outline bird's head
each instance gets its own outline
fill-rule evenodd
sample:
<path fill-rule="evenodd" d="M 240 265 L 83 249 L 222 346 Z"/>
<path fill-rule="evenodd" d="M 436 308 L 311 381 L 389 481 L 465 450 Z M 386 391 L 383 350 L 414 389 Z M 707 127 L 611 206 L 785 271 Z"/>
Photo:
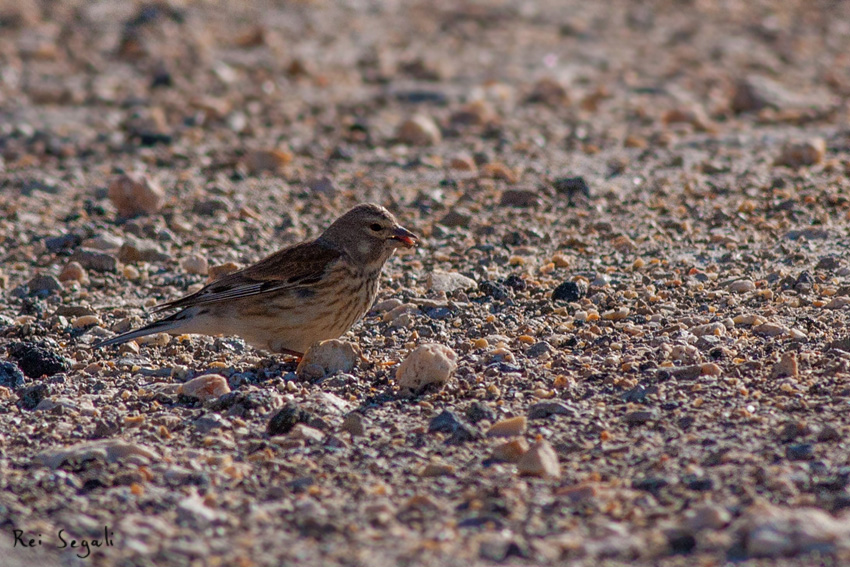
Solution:
<path fill-rule="evenodd" d="M 356 206 L 339 218 L 322 234 L 321 239 L 344 250 L 355 262 L 362 265 L 380 267 L 392 254 L 395 249 L 401 247 L 411 248 L 418 242 L 418 237 L 400 225 L 393 215 L 385 208 L 375 204 L 366 203 Z"/>

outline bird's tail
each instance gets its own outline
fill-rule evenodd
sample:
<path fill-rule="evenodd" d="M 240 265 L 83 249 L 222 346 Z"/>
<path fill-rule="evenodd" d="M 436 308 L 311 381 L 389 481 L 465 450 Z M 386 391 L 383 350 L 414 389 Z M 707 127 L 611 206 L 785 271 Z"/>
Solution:
<path fill-rule="evenodd" d="M 186 312 L 180 312 L 161 320 L 156 321 L 138 329 L 129 331 L 111 338 L 104 340 L 94 344 L 92 348 L 98 348 L 122 344 L 140 337 L 162 332 L 169 332 L 184 327 L 186 320 Z"/>

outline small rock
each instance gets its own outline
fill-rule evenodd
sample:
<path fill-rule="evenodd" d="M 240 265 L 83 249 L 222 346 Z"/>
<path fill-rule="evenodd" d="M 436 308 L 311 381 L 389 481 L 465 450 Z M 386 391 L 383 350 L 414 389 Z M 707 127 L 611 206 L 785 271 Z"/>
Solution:
<path fill-rule="evenodd" d="M 487 430 L 486 435 L 488 437 L 507 437 L 520 435 L 525 432 L 527 425 L 527 418 L 524 416 L 517 416 L 519 417 L 510 418 L 496 422 Z"/>
<path fill-rule="evenodd" d="M 423 467 L 419 474 L 422 477 L 429 477 L 448 476 L 454 474 L 455 470 L 455 466 L 440 462 L 430 462 Z"/>
<path fill-rule="evenodd" d="M 357 412 L 352 412 L 346 415 L 341 426 L 342 430 L 347 432 L 353 436 L 361 436 L 365 435 L 366 428 L 365 425 L 365 419 L 363 415 Z"/>
<path fill-rule="evenodd" d="M 542 440 L 532 445 L 530 449 L 517 461 L 517 469 L 520 475 L 527 476 L 535 476 L 553 478 L 560 478 L 560 467 L 557 455 L 551 444 L 547 440 Z"/>
<path fill-rule="evenodd" d="M 79 262 L 73 261 L 67 264 L 60 273 L 58 278 L 60 282 L 75 281 L 82 283 L 88 280 L 86 271 Z"/>
<path fill-rule="evenodd" d="M 486 404 L 480 401 L 474 401 L 465 409 L 465 414 L 468 420 L 473 423 L 477 423 L 483 420 L 494 422 L 496 418 L 496 415 L 492 408 Z"/>
<path fill-rule="evenodd" d="M 208 260 L 203 256 L 199 254 L 191 254 L 181 260 L 180 265 L 188 274 L 207 275 L 209 272 Z"/>
<path fill-rule="evenodd" d="M 616 321 L 625 319 L 629 315 L 630 311 L 628 307 L 622 307 L 606 311 L 601 314 L 602 319 L 607 320 L 612 320 Z"/>
<path fill-rule="evenodd" d="M 485 295 L 491 297 L 495 300 L 500 301 L 505 301 L 510 299 L 510 295 L 506 286 L 500 283 L 487 280 L 483 280 L 478 285 L 478 290 Z"/>
<path fill-rule="evenodd" d="M 753 327 L 752 331 L 756 334 L 771 337 L 784 335 L 790 332 L 789 328 L 783 325 L 771 322 L 767 322 Z"/>
<path fill-rule="evenodd" d="M 45 296 L 58 291 L 62 291 L 62 284 L 57 278 L 51 275 L 45 275 L 41 274 L 32 278 L 27 284 L 31 294 L 41 295 Z"/>
<path fill-rule="evenodd" d="M 411 352 L 400 365 L 396 373 L 396 380 L 402 392 L 407 393 L 417 393 L 427 386 L 433 384 L 442 387 L 450 378 L 457 367 L 457 355 L 450 347 L 433 343 L 421 345 Z"/>
<path fill-rule="evenodd" d="M 457 414 L 450 410 L 445 410 L 429 421 L 428 433 L 434 433 L 438 432 L 445 433 L 453 433 L 457 428 L 462 426 L 463 424 Z"/>
<path fill-rule="evenodd" d="M 536 206 L 541 203 L 540 195 L 535 190 L 521 189 L 512 189 L 503 191 L 500 201 L 500 206 L 508 206 L 524 208 Z"/>
<path fill-rule="evenodd" d="M 482 166 L 480 170 L 480 177 L 486 179 L 492 179 L 503 180 L 509 184 L 513 184 L 517 182 L 517 173 L 512 169 L 506 165 L 500 162 L 491 162 Z"/>
<path fill-rule="evenodd" d="M 731 283 L 728 286 L 729 291 L 733 293 L 747 293 L 755 291 L 756 287 L 755 283 L 751 280 L 745 279 L 743 280 L 738 280 Z"/>
<path fill-rule="evenodd" d="M 790 557 L 806 553 L 818 552 L 821 556 L 835 554 L 840 543 L 850 538 L 850 525 L 845 518 L 833 518 L 828 511 L 816 508 L 794 507 L 781 507 L 760 503 L 751 506 L 744 512 L 738 536 L 745 544 L 747 557 Z"/>
<path fill-rule="evenodd" d="M 779 362 L 774 365 L 771 372 L 771 378 L 790 377 L 795 378 L 799 376 L 798 363 L 796 353 L 792 352 L 785 352 L 782 356 Z"/>
<path fill-rule="evenodd" d="M 449 162 L 449 167 L 454 170 L 472 172 L 477 171 L 477 165 L 471 155 L 463 154 L 451 158 Z"/>
<path fill-rule="evenodd" d="M 100 325 L 100 319 L 95 315 L 82 315 L 77 317 L 71 322 L 71 326 L 76 329 L 81 329 L 98 325 Z"/>
<path fill-rule="evenodd" d="M 697 337 L 710 336 L 721 337 L 726 335 L 726 327 L 721 323 L 717 322 L 691 327 L 690 332 Z"/>
<path fill-rule="evenodd" d="M 319 444 L 324 440 L 325 434 L 321 431 L 315 428 L 309 426 L 304 423 L 296 423 L 288 434 L 291 439 L 302 440 L 309 444 Z"/>
<path fill-rule="evenodd" d="M 568 281 L 563 283 L 556 287 L 552 294 L 552 301 L 560 301 L 575 302 L 587 295 L 588 285 L 584 280 L 579 280 L 577 281 Z"/>
<path fill-rule="evenodd" d="M 238 265 L 232 262 L 228 262 L 224 264 L 211 266 L 208 270 L 208 281 L 212 282 L 230 273 L 237 271 L 240 267 Z"/>
<path fill-rule="evenodd" d="M 24 375 L 18 367 L 13 363 L 4 361 L 0 363 L 0 386 L 14 390 L 22 387 L 27 383 Z"/>
<path fill-rule="evenodd" d="M 786 457 L 792 461 L 808 461 L 814 459 L 814 445 L 810 443 L 802 443 L 786 446 Z"/>
<path fill-rule="evenodd" d="M 824 139 L 820 138 L 815 138 L 801 142 L 789 142 L 784 145 L 780 154 L 777 158 L 775 164 L 788 167 L 795 168 L 814 165 L 822 162 L 825 156 L 826 150 L 826 144 Z"/>
<path fill-rule="evenodd" d="M 275 172 L 292 161 L 294 156 L 289 152 L 278 149 L 270 150 L 257 150 L 251 151 L 243 158 L 243 163 L 248 172 L 252 175 L 257 175 L 266 171 Z"/>
<path fill-rule="evenodd" d="M 309 423 L 313 416 L 308 412 L 299 407 L 294 403 L 288 403 L 274 414 L 269 421 L 267 427 L 267 433 L 270 437 L 289 433 L 297 423 Z"/>
<path fill-rule="evenodd" d="M 116 272 L 118 263 L 117 258 L 109 254 L 95 250 L 84 248 L 80 248 L 71 256 L 70 260 L 76 262 L 84 268 L 90 270 L 101 272 Z"/>
<path fill-rule="evenodd" d="M 590 198 L 590 188 L 583 177 L 578 176 L 576 177 L 566 177 L 558 178 L 553 181 L 553 186 L 557 193 L 566 195 L 570 203 L 576 195 L 581 195 L 587 198 Z"/>
<path fill-rule="evenodd" d="M 551 344 L 546 341 L 539 341 L 527 349 L 526 354 L 529 358 L 539 358 L 553 354 L 555 351 Z"/>
<path fill-rule="evenodd" d="M 528 415 L 528 419 L 544 419 L 552 415 L 564 415 L 574 417 L 578 415 L 576 409 L 561 402 L 554 402 L 548 401 L 534 404 L 529 410 Z"/>
<path fill-rule="evenodd" d="M 108 196 L 121 217 L 131 217 L 139 215 L 150 215 L 159 211 L 165 200 L 165 193 L 158 183 L 142 174 L 124 174 L 113 179 L 110 183 L 108 189 Z"/>
<path fill-rule="evenodd" d="M 644 424 L 657 418 L 657 416 L 655 412 L 651 410 L 639 410 L 637 411 L 629 412 L 624 417 L 625 422 L 630 425 L 637 425 Z"/>
<path fill-rule="evenodd" d="M 214 430 L 224 427 L 229 424 L 221 416 L 215 413 L 201 416 L 193 421 L 192 424 L 195 430 L 204 436 Z"/>
<path fill-rule="evenodd" d="M 804 94 L 793 91 L 776 81 L 764 76 L 751 75 L 743 79 L 736 84 L 734 94 L 730 104 L 735 113 L 757 111 L 767 108 L 786 111 L 795 110 L 822 112 L 828 109 L 833 105 L 829 93 L 825 91 Z"/>
<path fill-rule="evenodd" d="M 426 285 L 428 290 L 439 292 L 452 293 L 459 290 L 465 290 L 477 288 L 478 283 L 473 279 L 458 273 L 452 272 L 433 271 L 428 274 Z"/>
<path fill-rule="evenodd" d="M 9 353 L 10 357 L 17 361 L 18 366 L 28 378 L 40 378 L 43 376 L 51 376 L 60 372 L 67 372 L 71 367 L 70 362 L 65 358 L 45 348 L 33 343 L 13 343 L 9 348 Z"/>
<path fill-rule="evenodd" d="M 16 392 L 19 398 L 16 405 L 22 409 L 30 411 L 34 410 L 46 397 L 50 395 L 50 390 L 48 385 L 44 383 L 39 383 L 32 385 L 23 387 Z"/>
<path fill-rule="evenodd" d="M 71 233 L 67 233 L 54 237 L 45 238 L 44 242 L 45 246 L 49 252 L 54 253 L 67 249 L 75 248 L 81 244 L 82 240 L 79 235 Z"/>
<path fill-rule="evenodd" d="M 452 210 L 442 217 L 439 221 L 440 224 L 450 228 L 468 228 L 473 217 L 470 213 L 460 210 Z"/>
<path fill-rule="evenodd" d="M 197 377 L 183 384 L 178 388 L 177 392 L 188 397 L 196 398 L 203 402 L 209 400 L 218 398 L 223 395 L 230 393 L 231 391 L 227 381 L 223 376 L 216 374 L 205 374 Z"/>
<path fill-rule="evenodd" d="M 684 516 L 684 525 L 690 532 L 695 533 L 708 529 L 711 530 L 717 530 L 722 528 L 729 524 L 732 518 L 730 513 L 725 507 L 712 503 L 698 504 L 698 506 L 687 511 Z"/>
<path fill-rule="evenodd" d="M 513 463 L 517 462 L 526 454 L 529 449 L 527 441 L 523 438 L 510 440 L 494 447 L 491 454 L 491 458 L 498 461 Z"/>
<path fill-rule="evenodd" d="M 226 520 L 226 516 L 223 512 L 210 508 L 200 496 L 193 494 L 192 496 L 181 498 L 176 509 L 176 521 L 178 525 L 186 526 L 193 530 L 202 530 L 216 523 L 220 523 Z"/>
<path fill-rule="evenodd" d="M 83 241 L 82 246 L 96 250 L 109 252 L 118 250 L 124 244 L 124 239 L 110 233 L 101 233 L 101 234 Z"/>
<path fill-rule="evenodd" d="M 296 374 L 302 379 L 311 380 L 317 380 L 338 373 L 351 373 L 361 357 L 360 348 L 355 344 L 337 339 L 332 339 L 319 342 L 310 347 L 304 355 L 296 370 Z"/>
<path fill-rule="evenodd" d="M 404 144 L 420 146 L 434 145 L 440 143 L 442 139 L 442 135 L 438 126 L 430 117 L 424 115 L 418 114 L 403 122 L 399 127 L 396 134 L 397 139 Z"/>
<path fill-rule="evenodd" d="M 230 211 L 232 207 L 231 203 L 226 199 L 219 197 L 213 197 L 196 202 L 192 208 L 192 212 L 201 216 L 214 216 L 218 213 L 222 212 L 225 213 Z"/>
<path fill-rule="evenodd" d="M 118 259 L 122 262 L 126 263 L 147 262 L 160 262 L 169 260 L 171 256 L 160 249 L 159 245 L 155 242 L 150 240 L 144 239 L 129 238 L 121 247 L 118 252 Z"/>
<path fill-rule="evenodd" d="M 527 99 L 531 103 L 541 103 L 553 107 L 565 105 L 569 103 L 569 96 L 564 86 L 552 78 L 547 77 L 541 79 L 536 83 Z"/>
<path fill-rule="evenodd" d="M 133 459 L 140 459 L 147 464 L 159 462 L 161 458 L 155 451 L 143 445 L 129 442 L 118 439 L 109 439 L 90 442 L 84 442 L 67 447 L 52 448 L 36 455 L 35 460 L 52 469 L 57 469 L 66 464 L 74 466 L 90 461 L 98 461 L 102 463 L 115 463 Z"/>
<path fill-rule="evenodd" d="M 306 182 L 308 187 L 313 193 L 318 193 L 330 196 L 332 196 L 338 193 L 338 188 L 332 179 L 327 176 L 317 177 Z"/>

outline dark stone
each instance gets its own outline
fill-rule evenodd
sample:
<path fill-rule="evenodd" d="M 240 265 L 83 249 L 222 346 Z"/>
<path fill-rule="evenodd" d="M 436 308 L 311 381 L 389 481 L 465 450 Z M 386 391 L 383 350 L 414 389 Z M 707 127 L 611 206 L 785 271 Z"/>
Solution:
<path fill-rule="evenodd" d="M 576 282 L 568 281 L 563 283 L 556 287 L 552 294 L 552 301 L 562 301 L 573 302 L 577 301 L 586 295 L 588 290 L 588 284 L 581 280 Z"/>
<path fill-rule="evenodd" d="M 112 255 L 92 249 L 80 248 L 70 257 L 70 261 L 77 261 L 83 268 L 100 272 L 115 272 L 117 269 L 118 259 Z"/>
<path fill-rule="evenodd" d="M 643 490 L 654 494 L 658 492 L 669 484 L 668 480 L 662 477 L 651 477 L 653 476 L 635 480 L 632 481 L 632 488 L 639 490 Z"/>
<path fill-rule="evenodd" d="M 271 417 L 267 426 L 267 431 L 268 435 L 273 436 L 285 434 L 292 430 L 297 423 L 309 423 L 312 417 L 310 413 L 300 408 L 295 403 L 288 403 Z"/>
<path fill-rule="evenodd" d="M 479 283 L 478 290 L 485 295 L 499 301 L 503 301 L 509 298 L 509 294 L 505 286 L 496 282 L 488 281 L 485 280 Z"/>
<path fill-rule="evenodd" d="M 49 275 L 35 275 L 27 284 L 31 295 L 37 295 L 43 297 L 45 297 L 55 292 L 61 291 L 63 287 L 61 283 L 55 276 Z"/>
<path fill-rule="evenodd" d="M 627 413 L 624 418 L 625 422 L 630 425 L 639 425 L 644 424 L 654 419 L 657 417 L 654 411 L 648 410 L 640 410 Z"/>
<path fill-rule="evenodd" d="M 512 274 L 504 280 L 504 285 L 505 285 L 517 291 L 524 291 L 527 287 L 527 282 L 522 278 L 515 274 Z"/>
<path fill-rule="evenodd" d="M 469 226 L 473 216 L 468 212 L 457 210 L 452 210 L 442 217 L 439 222 L 441 225 L 451 228 L 465 228 Z"/>
<path fill-rule="evenodd" d="M 528 415 L 528 419 L 544 419 L 552 415 L 564 415 L 573 417 L 577 416 L 577 411 L 573 408 L 561 402 L 540 402 L 533 405 L 529 410 Z"/>
<path fill-rule="evenodd" d="M 17 361 L 19 367 L 27 377 L 34 378 L 39 378 L 70 370 L 71 366 L 70 362 L 65 358 L 45 348 L 32 343 L 13 343 L 9 348 L 9 355 Z"/>
<path fill-rule="evenodd" d="M 487 420 L 494 423 L 496 419 L 496 413 L 485 403 L 478 401 L 474 401 L 465 409 L 465 414 L 468 420 L 473 423 L 477 423 L 483 420 Z"/>
<path fill-rule="evenodd" d="M 797 444 L 791 445 L 786 448 L 786 457 L 790 460 L 795 461 L 810 460 L 814 458 L 814 445 L 807 443 L 803 443 L 801 444 Z"/>
<path fill-rule="evenodd" d="M 553 186 L 558 193 L 566 195 L 570 202 L 577 195 L 581 195 L 588 198 L 590 197 L 590 189 L 583 177 L 579 176 L 575 177 L 566 177 L 554 179 Z"/>
<path fill-rule="evenodd" d="M 16 403 L 17 406 L 25 410 L 34 410 L 42 400 L 50 395 L 50 390 L 47 384 L 40 383 L 34 385 L 22 388 L 16 392 L 19 398 L 19 399 Z"/>
<path fill-rule="evenodd" d="M 45 246 L 49 252 L 54 253 L 67 249 L 74 248 L 80 245 L 82 241 L 81 236 L 74 234 L 62 234 L 64 235 L 46 238 L 44 241 Z"/>
<path fill-rule="evenodd" d="M 536 358 L 544 355 L 553 353 L 555 349 L 548 342 L 544 341 L 540 341 L 531 346 L 526 352 L 526 355 L 530 358 Z"/>
<path fill-rule="evenodd" d="M 682 482 L 688 489 L 696 491 L 711 491 L 714 487 L 714 481 L 710 478 L 693 474 L 687 474 L 682 477 Z"/>
<path fill-rule="evenodd" d="M 672 554 L 677 555 L 687 555 L 692 553 L 696 547 L 697 543 L 695 538 L 692 534 L 683 530 L 675 529 L 667 533 L 667 540 Z"/>
<path fill-rule="evenodd" d="M 0 362 L 0 386 L 2 386 L 13 390 L 22 387 L 27 383 L 24 375 L 16 365 L 10 362 Z"/>
<path fill-rule="evenodd" d="M 441 432 L 446 433 L 453 433 L 456 429 L 462 425 L 460 418 L 453 412 L 449 410 L 445 410 L 430 421 L 428 432 L 431 433 Z"/>

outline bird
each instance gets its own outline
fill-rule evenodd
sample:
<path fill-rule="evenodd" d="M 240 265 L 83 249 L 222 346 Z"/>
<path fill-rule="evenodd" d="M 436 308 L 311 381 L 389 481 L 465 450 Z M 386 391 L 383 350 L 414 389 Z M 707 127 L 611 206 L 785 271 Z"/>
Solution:
<path fill-rule="evenodd" d="M 287 247 L 249 266 L 223 276 L 190 295 L 155 306 L 154 312 L 180 309 L 174 314 L 95 344 L 94 348 L 118 345 L 153 333 L 218 335 L 239 336 L 249 345 L 262 350 L 301 357 L 312 344 L 325 340 L 338 338 L 348 331 L 370 308 L 377 294 L 381 272 L 386 262 L 398 248 L 413 248 L 420 239 L 401 225 L 386 208 L 370 202 L 356 206 L 334 221 L 318 238 Z"/>

